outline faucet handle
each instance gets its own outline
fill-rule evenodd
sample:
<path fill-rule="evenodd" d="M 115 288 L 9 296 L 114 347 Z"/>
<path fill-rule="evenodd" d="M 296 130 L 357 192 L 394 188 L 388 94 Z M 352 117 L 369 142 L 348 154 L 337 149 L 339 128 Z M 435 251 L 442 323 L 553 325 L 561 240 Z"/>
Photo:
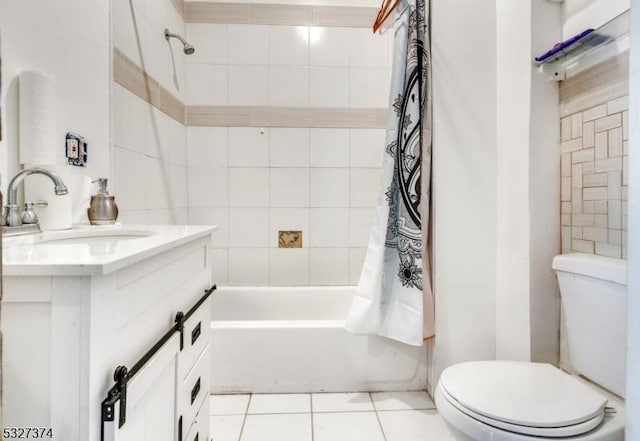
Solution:
<path fill-rule="evenodd" d="M 48 202 L 43 200 L 35 202 L 27 201 L 24 204 L 24 210 L 22 214 L 22 224 L 38 224 L 38 218 L 36 214 L 33 210 L 34 207 L 44 207 L 48 206 Z"/>
<path fill-rule="evenodd" d="M 27 209 L 27 205 L 32 208 L 35 207 L 46 207 L 48 206 L 48 202 L 45 200 L 34 201 L 36 202 L 26 201 L 25 204 L 25 209 Z"/>

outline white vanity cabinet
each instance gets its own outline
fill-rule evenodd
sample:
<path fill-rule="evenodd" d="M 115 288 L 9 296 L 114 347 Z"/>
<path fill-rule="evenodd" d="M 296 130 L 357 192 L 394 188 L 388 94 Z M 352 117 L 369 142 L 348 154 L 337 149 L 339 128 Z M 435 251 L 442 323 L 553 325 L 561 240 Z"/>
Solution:
<path fill-rule="evenodd" d="M 3 359 L 3 422 L 5 427 L 28 428 L 51 428 L 54 441 L 98 441 L 103 439 L 123 441 L 208 441 L 209 342 L 210 300 L 205 294 L 213 285 L 211 262 L 211 227 L 149 227 L 161 231 L 152 237 L 119 242 L 107 253 L 92 260 L 86 256 L 73 260 L 72 253 L 92 254 L 77 243 L 35 247 L 23 252 L 5 242 L 4 293 L 2 304 Z M 115 422 L 105 424 L 106 430 L 102 435 L 103 403 L 114 384 L 114 371 L 119 365 L 138 372 L 127 381 L 125 405 L 121 399 L 115 403 Z M 190 315 L 184 322 L 182 332 L 174 331 L 178 311 Z M 126 409 L 124 425 L 119 425 L 121 409 Z M 135 365 L 146 353 L 152 354 L 143 363 Z M 107 248 L 100 246 L 97 253 L 102 253 Z M 155 345 L 165 336 L 163 345 Z"/>

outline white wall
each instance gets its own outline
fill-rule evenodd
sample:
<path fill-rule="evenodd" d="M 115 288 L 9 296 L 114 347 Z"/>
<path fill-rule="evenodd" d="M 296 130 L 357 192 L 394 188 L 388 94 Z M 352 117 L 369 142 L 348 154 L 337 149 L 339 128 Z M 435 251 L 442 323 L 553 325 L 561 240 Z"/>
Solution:
<path fill-rule="evenodd" d="M 640 253 L 640 105 L 640 31 L 640 6 L 636 0 L 631 10 L 631 35 L 630 64 L 630 114 L 629 118 L 630 126 L 629 205 L 628 250 L 628 333 L 626 410 L 627 414 L 626 441 L 640 441 L 640 319 Z"/>
<path fill-rule="evenodd" d="M 557 363 L 559 314 L 557 284 L 551 266 L 552 257 L 559 252 L 559 118 L 557 84 L 548 82 L 531 67 L 533 53 L 550 46 L 560 38 L 561 6 L 540 0 L 534 2 L 505 0 L 492 5 L 485 2 L 435 2 L 433 7 L 434 155 L 436 339 L 435 346 L 436 373 L 456 362 L 475 359 L 507 359 L 543 361 Z M 464 17 L 474 17 L 467 22 L 456 12 L 466 10 Z"/>
<path fill-rule="evenodd" d="M 496 358 L 503 359 L 530 360 L 531 351 L 529 298 L 530 292 L 530 264 L 529 175 L 531 83 L 532 79 L 530 50 L 532 35 L 532 6 L 530 0 L 497 0 L 497 7 L 497 221 L 497 272 L 496 295 Z"/>
<path fill-rule="evenodd" d="M 496 79 L 496 7 L 494 2 L 481 2 L 474 0 L 433 0 L 432 5 L 433 108 L 434 130 L 433 149 L 435 222 L 434 253 L 436 316 L 435 366 L 437 375 L 448 365 L 467 360 L 494 359 L 496 351 L 495 323 L 497 190 Z"/>
<path fill-rule="evenodd" d="M 186 224 L 188 220 L 187 209 L 187 168 L 186 127 L 114 81 L 112 89 L 113 103 L 112 109 L 113 157 L 113 189 L 120 211 L 119 220 L 124 223 L 143 224 Z M 164 36 L 164 29 L 168 28 L 172 32 L 185 35 L 184 21 L 170 0 L 148 2 L 127 0 L 112 0 L 113 46 L 124 54 L 182 102 L 186 96 L 185 63 L 186 56 L 179 41 L 173 39 L 168 43 Z M 205 45 L 196 47 L 196 51 L 206 51 Z"/>
<path fill-rule="evenodd" d="M 109 118 L 109 87 L 110 69 L 109 2 L 90 2 L 79 0 L 56 2 L 41 0 L 16 1 L 4 0 L 0 4 L 0 26 L 2 50 L 2 98 L 0 102 L 2 108 L 3 140 L 0 145 L 0 169 L 2 190 L 6 197 L 6 186 L 10 177 L 18 171 L 18 107 L 18 73 L 23 70 L 36 70 L 56 77 L 57 119 L 57 139 L 60 147 L 57 153 L 56 168 L 61 174 L 73 196 L 77 191 L 81 176 L 109 176 L 110 147 Z M 85 136 L 89 143 L 89 162 L 86 168 L 67 166 L 64 157 L 64 136 L 67 131 L 75 131 Z"/>
<path fill-rule="evenodd" d="M 553 257 L 560 253 L 560 153 L 559 96 L 557 83 L 549 81 L 534 68 L 531 73 L 531 98 L 529 139 L 530 143 L 529 158 L 529 180 L 530 288 L 529 302 L 530 308 L 531 360 L 539 362 L 558 363 L 559 353 L 560 297 L 556 276 L 551 266 Z M 533 0 L 532 5 L 532 23 L 530 59 L 549 48 L 560 38 L 561 28 L 561 9 L 559 5 L 545 0 Z"/>
<path fill-rule="evenodd" d="M 630 0 L 565 0 L 563 4 L 563 19 L 562 40 L 567 39 L 589 28 L 597 28 L 608 21 L 626 10 L 630 8 Z"/>

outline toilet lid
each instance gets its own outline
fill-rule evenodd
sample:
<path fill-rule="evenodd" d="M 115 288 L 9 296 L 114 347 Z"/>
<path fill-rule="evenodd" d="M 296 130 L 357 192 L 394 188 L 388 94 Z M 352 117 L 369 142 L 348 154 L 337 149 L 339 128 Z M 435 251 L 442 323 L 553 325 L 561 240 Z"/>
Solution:
<path fill-rule="evenodd" d="M 450 396 L 442 386 L 438 390 L 440 396 L 459 411 L 478 421 L 494 427 L 519 434 L 540 437 L 545 439 L 550 438 L 566 438 L 581 435 L 598 427 L 604 418 L 604 413 L 584 422 L 568 426 L 560 427 L 533 427 L 513 424 L 489 418 L 484 416 L 464 407 Z"/>
<path fill-rule="evenodd" d="M 558 428 L 576 425 L 602 419 L 607 399 L 575 378 L 548 364 L 505 361 L 481 361 L 464 363 L 449 367 L 441 375 L 440 384 L 450 397 L 464 408 L 483 417 L 493 421 L 506 423 L 515 427 L 524 426 L 535 428 Z"/>

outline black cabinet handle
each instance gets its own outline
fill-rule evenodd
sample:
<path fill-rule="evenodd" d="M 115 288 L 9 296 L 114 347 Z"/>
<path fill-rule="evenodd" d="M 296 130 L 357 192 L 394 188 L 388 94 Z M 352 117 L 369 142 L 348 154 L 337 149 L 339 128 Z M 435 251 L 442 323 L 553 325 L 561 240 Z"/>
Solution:
<path fill-rule="evenodd" d="M 192 331 L 191 336 L 191 343 L 193 346 L 201 334 L 201 326 L 202 322 L 198 322 L 198 323 L 194 328 Z"/>
<path fill-rule="evenodd" d="M 196 383 L 192 389 L 191 394 L 191 405 L 193 404 L 196 398 L 197 397 L 201 387 L 201 377 L 199 377 Z"/>

